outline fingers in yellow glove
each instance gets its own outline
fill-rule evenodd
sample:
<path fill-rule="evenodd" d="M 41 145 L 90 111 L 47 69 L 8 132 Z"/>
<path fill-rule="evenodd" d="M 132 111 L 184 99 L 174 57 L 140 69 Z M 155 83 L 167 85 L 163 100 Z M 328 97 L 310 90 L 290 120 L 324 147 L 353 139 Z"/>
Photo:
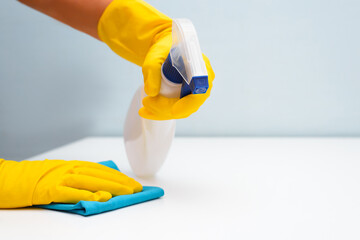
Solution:
<path fill-rule="evenodd" d="M 185 118 L 196 112 L 209 96 L 212 88 L 212 83 L 215 77 L 215 75 L 210 63 L 209 59 L 203 54 L 204 61 L 207 68 L 209 84 L 209 88 L 205 94 L 191 94 L 182 98 L 167 98 L 163 96 L 159 95 L 152 97 L 153 96 L 148 96 L 143 99 L 143 108 L 140 109 L 139 114 L 144 118 L 155 120 L 165 120 Z"/>
<path fill-rule="evenodd" d="M 59 186 L 56 190 L 60 193 L 55 195 L 52 202 L 57 203 L 77 203 L 82 200 L 85 201 L 94 201 L 105 202 L 112 198 L 112 194 L 110 193 L 105 191 L 101 191 L 93 192 L 85 190 L 81 190 L 74 188 L 63 186 Z M 37 198 L 33 200 L 33 204 L 36 205 L 44 204 L 43 197 L 42 199 L 41 195 L 37 195 Z"/>
<path fill-rule="evenodd" d="M 116 170 L 109 168 L 109 170 L 107 169 L 100 169 L 85 167 L 80 167 L 73 170 L 74 174 L 82 176 L 82 175 L 87 176 L 93 177 L 101 180 L 105 180 L 119 184 L 121 184 L 128 187 L 133 193 L 139 192 L 143 189 L 142 188 L 141 184 L 136 181 L 135 180 Z M 119 195 L 114 192 L 108 191 L 110 192 L 114 195 Z"/>
<path fill-rule="evenodd" d="M 171 28 L 161 34 L 160 38 L 156 39 L 154 44 L 151 47 L 147 53 L 145 60 L 142 66 L 142 70 L 144 79 L 144 89 L 145 93 L 149 96 L 155 96 L 159 94 L 161 82 L 161 68 L 166 59 L 168 54 L 169 54 L 172 42 Z"/>
<path fill-rule="evenodd" d="M 84 161 L 73 161 L 75 162 L 79 162 L 81 165 L 81 167 L 74 168 L 72 171 L 75 173 L 91 176 L 98 177 L 100 178 L 109 180 L 130 186 L 134 191 L 135 193 L 138 192 L 142 191 L 142 185 L 134 179 L 127 176 L 123 173 L 119 171 L 103 165 L 97 163 Z"/>
<path fill-rule="evenodd" d="M 72 174 L 68 174 L 63 180 L 62 184 L 65 186 L 72 187 L 78 189 L 87 190 L 93 192 L 99 191 L 101 190 L 106 191 L 110 193 L 114 196 L 130 194 L 134 193 L 133 189 L 129 186 L 123 185 L 112 181 L 106 180 L 99 178 L 83 175 Z"/>

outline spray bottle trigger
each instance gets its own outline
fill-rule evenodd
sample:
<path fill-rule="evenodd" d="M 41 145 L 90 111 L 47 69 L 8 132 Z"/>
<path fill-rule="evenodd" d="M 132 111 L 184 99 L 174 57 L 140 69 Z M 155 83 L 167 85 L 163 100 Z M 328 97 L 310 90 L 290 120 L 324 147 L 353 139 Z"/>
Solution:
<path fill-rule="evenodd" d="M 205 94 L 209 86 L 208 83 L 208 77 L 207 75 L 201 76 L 193 76 L 191 80 L 190 79 L 190 84 L 187 84 L 183 77 L 176 68 L 175 68 L 172 63 L 171 57 L 170 53 L 163 64 L 162 70 L 165 77 L 170 81 L 177 84 L 182 84 L 180 96 L 180 98 L 182 98 L 190 94 Z"/>
<path fill-rule="evenodd" d="M 197 77 L 193 77 L 189 86 L 184 80 L 182 83 L 181 93 L 180 98 L 182 98 L 190 94 L 202 94 L 206 93 L 209 86 L 208 85 L 208 76 L 195 76 Z"/>

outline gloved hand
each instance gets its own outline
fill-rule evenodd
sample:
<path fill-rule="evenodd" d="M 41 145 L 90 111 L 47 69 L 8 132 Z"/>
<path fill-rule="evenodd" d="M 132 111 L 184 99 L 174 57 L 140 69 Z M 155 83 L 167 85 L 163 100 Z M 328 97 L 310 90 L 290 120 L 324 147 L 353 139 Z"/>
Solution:
<path fill-rule="evenodd" d="M 166 58 L 169 53 L 172 43 L 172 20 L 142 0 L 113 0 L 105 10 L 98 23 L 98 34 L 101 40 L 107 44 L 113 51 L 122 57 L 142 67 L 145 86 L 145 93 L 149 96 L 143 99 L 144 107 L 138 112 L 142 117 L 155 120 L 162 120 L 182 118 L 187 117 L 198 110 L 210 94 L 213 80 L 215 76 L 208 59 L 204 56 L 205 61 L 209 76 L 209 88 L 206 94 L 189 95 L 181 99 L 177 98 L 167 98 L 159 95 L 161 80 L 161 67 Z"/>
<path fill-rule="evenodd" d="M 27 161 L 17 162 L 0 159 L 0 208 L 14 208 L 45 204 L 49 204 L 53 202 L 62 203 L 76 203 L 81 200 L 103 202 L 108 200 L 113 196 L 130 194 L 142 191 L 142 187 L 140 183 L 118 171 L 96 163 L 81 161 L 50 160 L 36 161 Z"/>
<path fill-rule="evenodd" d="M 197 111 L 200 107 L 210 95 L 210 93 L 212 86 L 212 81 L 214 80 L 215 76 L 208 59 L 204 54 L 203 56 L 208 74 L 209 88 L 205 94 L 190 94 L 185 97 L 181 98 L 168 98 L 161 95 L 152 96 L 148 96 L 144 98 L 142 103 L 144 107 L 140 109 L 139 114 L 143 117 L 148 119 L 157 120 L 161 120 L 176 119 L 185 118 L 189 116 L 193 113 Z"/>

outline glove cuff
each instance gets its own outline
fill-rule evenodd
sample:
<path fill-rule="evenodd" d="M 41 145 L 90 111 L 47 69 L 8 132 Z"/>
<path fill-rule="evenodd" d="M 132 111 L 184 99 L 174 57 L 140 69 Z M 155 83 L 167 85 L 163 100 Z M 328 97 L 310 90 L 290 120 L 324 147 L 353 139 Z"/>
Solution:
<path fill-rule="evenodd" d="M 167 16 L 156 9 L 147 3 L 141 0 L 113 0 L 107 7 L 103 13 L 98 23 L 98 34 L 101 40 L 107 44 L 115 53 L 129 61 L 141 66 L 142 66 L 146 55 L 155 40 L 165 33 L 171 33 L 172 20 Z"/>
<path fill-rule="evenodd" d="M 36 170 L 34 173 L 34 165 L 39 164 L 39 168 L 42 163 L 39 161 L 25 161 L 19 162 L 0 159 L 0 208 L 16 208 L 30 206 L 32 205 L 32 201 L 34 190 L 41 175 Z"/>

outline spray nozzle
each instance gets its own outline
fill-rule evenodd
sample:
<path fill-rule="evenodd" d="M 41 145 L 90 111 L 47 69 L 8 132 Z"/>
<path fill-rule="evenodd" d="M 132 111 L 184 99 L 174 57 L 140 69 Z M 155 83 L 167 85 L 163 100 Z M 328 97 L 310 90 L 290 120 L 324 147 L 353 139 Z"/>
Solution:
<path fill-rule="evenodd" d="M 182 83 L 181 96 L 179 97 L 183 97 L 189 94 L 201 94 L 206 93 L 208 86 L 208 76 L 204 60 L 203 59 L 196 31 L 194 26 L 190 20 L 186 19 L 174 19 L 172 26 L 172 41 L 173 41 L 170 53 L 163 66 L 163 72 L 167 79 L 175 83 Z"/>

